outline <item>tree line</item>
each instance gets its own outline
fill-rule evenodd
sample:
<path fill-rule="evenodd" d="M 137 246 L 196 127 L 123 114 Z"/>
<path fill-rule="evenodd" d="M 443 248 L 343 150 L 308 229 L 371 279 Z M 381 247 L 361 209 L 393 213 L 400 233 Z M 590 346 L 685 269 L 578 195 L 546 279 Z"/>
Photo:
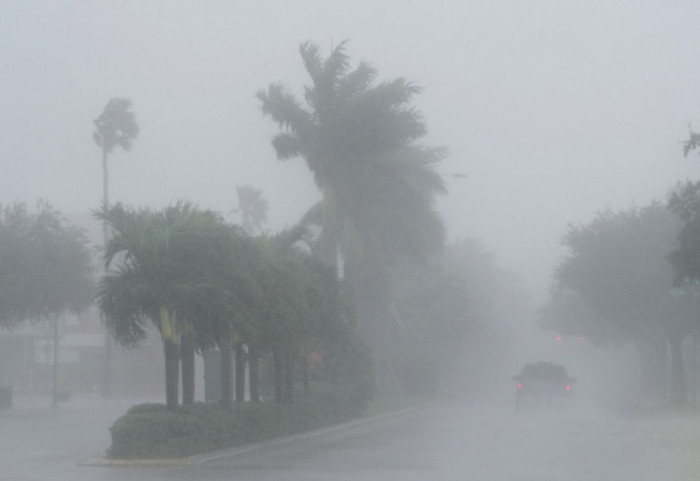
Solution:
<path fill-rule="evenodd" d="M 271 144 L 279 160 L 301 157 L 309 168 L 323 197 L 290 229 L 274 234 L 262 233 L 260 219 L 268 206 L 258 190 L 238 187 L 241 227 L 226 222 L 219 213 L 182 201 L 159 210 L 108 203 L 107 159 L 116 146 L 128 151 L 139 130 L 129 99 L 112 99 L 95 122 L 94 140 L 101 149 L 104 172 L 104 205 L 94 213 L 105 226 L 104 272 L 96 288 L 100 311 L 112 337 L 125 346 L 137 347 L 152 325 L 161 335 L 166 361 L 166 399 L 169 407 L 178 405 L 178 372 L 182 373 L 183 403 L 194 401 L 194 352 L 217 348 L 223 356 L 222 382 L 225 404 L 242 398 L 240 385 L 231 386 L 230 357 L 247 355 L 251 369 L 251 397 L 258 398 L 257 361 L 268 355 L 274 367 L 276 399 L 289 402 L 293 395 L 292 382 L 300 377 L 304 386 L 308 385 L 308 353 L 323 354 L 329 376 L 355 376 L 381 389 L 402 391 L 411 381 L 408 366 L 419 363 L 427 379 L 435 379 L 462 346 L 493 336 L 490 325 L 504 322 L 504 313 L 495 303 L 520 289 L 478 244 L 469 240 L 446 246 L 446 229 L 435 207 L 436 196 L 446 193 L 446 183 L 437 168 L 447 151 L 421 143 L 428 131 L 424 119 L 412 103 L 422 88 L 403 78 L 379 81 L 377 70 L 364 60 L 353 67 L 343 41 L 324 58 L 317 44 L 306 42 L 298 49 L 311 83 L 304 85 L 302 102 L 282 83 L 274 83 L 257 93 L 261 110 L 281 127 Z M 375 366 L 371 375 L 360 374 L 370 366 Z"/>
<path fill-rule="evenodd" d="M 674 186 L 665 203 L 654 201 L 648 205 L 615 211 L 610 209 L 600 211 L 588 224 L 570 225 L 562 240 L 566 254 L 556 268 L 551 299 L 540 311 L 540 325 L 566 335 L 582 335 L 597 345 L 617 345 L 632 341 L 638 346 L 640 353 L 641 388 L 644 392 L 668 397 L 673 406 L 688 403 L 687 377 L 682 347 L 684 340 L 700 331 L 700 211 L 700 182 L 685 181 Z M 697 148 L 699 136 L 693 132 L 684 148 L 685 155 Z"/>

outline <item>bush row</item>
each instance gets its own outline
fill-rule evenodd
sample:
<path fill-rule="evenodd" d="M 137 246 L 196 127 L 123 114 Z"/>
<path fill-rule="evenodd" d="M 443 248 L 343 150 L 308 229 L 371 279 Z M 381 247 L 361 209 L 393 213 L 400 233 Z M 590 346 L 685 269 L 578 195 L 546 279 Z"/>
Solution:
<path fill-rule="evenodd" d="M 145 404 L 134 406 L 111 426 L 112 444 L 107 453 L 110 458 L 178 458 L 204 452 L 213 451 L 315 429 L 346 421 L 361 416 L 367 407 L 367 396 L 358 396 L 358 392 L 349 388 L 334 386 L 315 386 L 313 397 L 301 399 L 289 404 L 252 403 L 236 404 L 229 410 L 215 403 L 197 403 L 168 411 L 164 404 Z"/>

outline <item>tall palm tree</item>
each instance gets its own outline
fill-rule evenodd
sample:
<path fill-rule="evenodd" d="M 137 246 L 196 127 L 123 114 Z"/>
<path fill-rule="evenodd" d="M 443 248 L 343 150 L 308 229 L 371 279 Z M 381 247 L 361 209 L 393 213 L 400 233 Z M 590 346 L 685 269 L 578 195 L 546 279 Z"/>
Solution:
<path fill-rule="evenodd" d="M 131 100 L 122 98 L 112 98 L 105 107 L 101 115 L 93 121 L 96 130 L 92 133 L 95 143 L 102 149 L 103 185 L 103 204 L 108 206 L 109 198 L 108 157 L 117 146 L 126 151 L 130 150 L 134 139 L 138 136 L 139 128 L 134 112 L 130 112 Z M 109 396 L 111 389 L 111 339 L 108 334 L 105 339 L 105 356 L 102 391 L 103 396 Z M 103 243 L 107 243 L 108 233 L 106 225 L 103 225 Z"/>
<path fill-rule="evenodd" d="M 93 139 L 102 150 L 103 178 L 103 203 L 107 204 L 109 200 L 108 179 L 108 157 L 117 146 L 126 151 L 130 150 L 134 139 L 139 135 L 139 127 L 134 113 L 130 110 L 132 103 L 129 99 L 119 98 L 112 98 L 105 107 L 101 115 L 93 121 L 96 129 L 93 133 Z"/>
<path fill-rule="evenodd" d="M 427 133 L 421 114 L 410 105 L 413 98 L 421 89 L 403 78 L 376 83 L 377 71 L 364 61 L 352 70 L 343 41 L 326 59 L 322 59 L 318 45 L 307 42 L 299 47 L 303 62 L 312 82 L 304 88 L 304 103 L 299 102 L 282 84 L 273 84 L 258 94 L 264 112 L 279 124 L 281 130 L 271 141 L 280 160 L 301 157 L 306 161 L 322 194 L 322 201 L 306 218 L 318 218 L 322 229 L 314 250 L 318 256 L 331 265 L 337 265 L 339 252 L 344 262 L 344 273 L 355 287 L 357 315 L 367 341 L 372 341 L 376 358 L 386 343 L 386 326 L 391 295 L 391 266 L 400 257 L 420 258 L 428 251 L 441 245 L 444 237 L 444 227 L 434 208 L 434 195 L 445 192 L 445 183 L 434 167 L 445 155 L 444 149 L 425 147 L 417 142 Z"/>

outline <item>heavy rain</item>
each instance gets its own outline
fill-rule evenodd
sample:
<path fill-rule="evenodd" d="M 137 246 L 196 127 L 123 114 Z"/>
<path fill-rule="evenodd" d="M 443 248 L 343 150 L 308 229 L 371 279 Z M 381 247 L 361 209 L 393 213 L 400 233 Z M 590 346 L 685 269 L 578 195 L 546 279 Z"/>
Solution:
<path fill-rule="evenodd" d="M 259 2 L 0 0 L 0 153 L 0 480 L 163 480 L 700 480 L 700 393 L 696 338 L 700 330 L 700 83 L 698 5 L 688 1 L 504 1 L 364 2 L 263 0 Z"/>

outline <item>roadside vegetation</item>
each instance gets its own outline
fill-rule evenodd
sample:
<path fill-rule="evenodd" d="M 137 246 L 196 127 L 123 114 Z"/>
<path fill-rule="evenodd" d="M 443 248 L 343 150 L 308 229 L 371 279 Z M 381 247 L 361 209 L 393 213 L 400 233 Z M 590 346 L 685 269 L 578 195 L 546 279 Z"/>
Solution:
<path fill-rule="evenodd" d="M 105 347 L 103 395 L 111 394 L 110 342 L 136 350 L 153 334 L 162 340 L 165 385 L 164 404 L 136 406 L 113 425 L 110 457 L 177 457 L 308 430 L 433 399 L 449 387 L 467 352 L 472 373 L 493 362 L 493 357 L 475 355 L 485 343 L 504 353 L 505 325 L 525 303 L 517 279 L 496 265 L 492 255 L 471 238 L 446 244 L 446 230 L 435 206 L 437 196 L 446 193 L 446 183 L 438 168 L 447 151 L 422 144 L 428 130 L 420 112 L 411 104 L 422 88 L 403 78 L 379 82 L 377 70 L 365 61 L 352 66 L 343 41 L 324 58 L 318 45 L 307 42 L 299 50 L 311 84 L 303 86 L 303 102 L 279 82 L 257 92 L 261 110 L 280 126 L 271 144 L 279 160 L 302 158 L 308 165 L 323 199 L 288 229 L 274 233 L 265 230 L 268 204 L 260 190 L 247 185 L 237 186 L 239 224 L 227 221 L 222 213 L 182 200 L 160 209 L 108 202 L 108 157 L 117 146 L 127 151 L 140 131 L 129 100 L 113 98 L 95 123 L 94 138 L 102 153 L 104 199 L 93 216 L 104 225 L 104 245 L 100 261 L 103 267 L 94 296 L 110 338 Z M 195 355 L 217 354 L 220 398 L 208 403 L 195 402 Z M 7 319 L 22 320 L 39 308 L 44 315 L 83 305 L 86 301 L 53 305 L 0 305 Z M 12 293 L 14 278 L 1 278 L 8 286 L 1 294 Z M 7 253 L 6 260 L 32 260 Z"/>
<path fill-rule="evenodd" d="M 700 291 L 700 182 L 685 181 L 672 187 L 666 203 L 655 201 L 647 205 L 618 210 L 607 209 L 599 211 L 589 223 L 570 226 L 561 241 L 567 251 L 555 271 L 551 299 L 540 311 L 539 324 L 564 336 L 582 336 L 597 346 L 617 346 L 632 342 L 639 351 L 640 393 L 644 398 L 660 401 L 675 407 L 684 407 L 690 403 L 688 384 L 696 378 L 694 363 L 697 338 L 700 333 L 700 306 L 698 302 Z M 684 146 L 685 156 L 698 148 L 700 136 L 693 131 Z M 691 376 L 688 377 L 684 344 L 690 341 Z"/>

